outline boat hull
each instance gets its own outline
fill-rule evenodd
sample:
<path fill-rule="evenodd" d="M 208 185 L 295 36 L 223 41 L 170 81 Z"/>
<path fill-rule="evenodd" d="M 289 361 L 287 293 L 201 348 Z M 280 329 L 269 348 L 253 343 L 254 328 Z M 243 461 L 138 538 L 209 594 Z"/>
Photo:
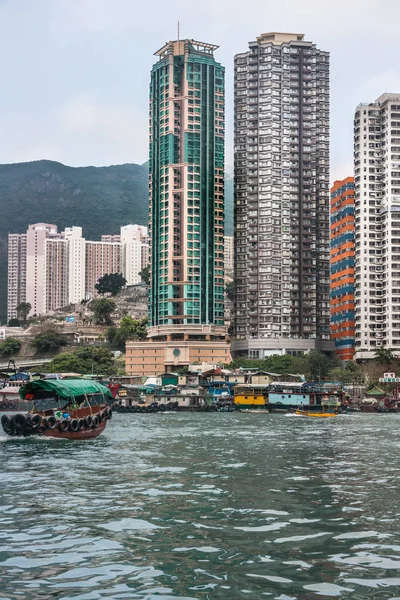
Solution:
<path fill-rule="evenodd" d="M 91 439 L 97 437 L 104 431 L 108 419 L 112 417 L 112 410 L 105 404 L 101 405 L 91 406 L 70 410 L 66 418 L 55 417 L 55 410 L 50 410 L 42 412 L 31 412 L 27 414 L 17 414 L 11 417 L 5 415 L 1 417 L 1 422 L 4 430 L 7 435 L 29 437 L 33 436 L 44 437 L 51 437 L 60 439 L 83 440 Z"/>
<path fill-rule="evenodd" d="M 331 413 L 325 412 L 327 413 L 317 412 L 311 412 L 313 411 L 308 412 L 299 410 L 296 410 L 294 414 L 308 417 L 321 418 L 327 418 L 338 417 L 337 413 Z"/>
<path fill-rule="evenodd" d="M 69 431 L 63 432 L 56 429 L 52 430 L 48 430 L 41 435 L 41 437 L 51 437 L 61 439 L 83 440 L 92 439 L 100 435 L 104 430 L 106 426 L 107 420 L 103 420 L 98 427 L 89 429 L 85 429 L 75 432 Z"/>

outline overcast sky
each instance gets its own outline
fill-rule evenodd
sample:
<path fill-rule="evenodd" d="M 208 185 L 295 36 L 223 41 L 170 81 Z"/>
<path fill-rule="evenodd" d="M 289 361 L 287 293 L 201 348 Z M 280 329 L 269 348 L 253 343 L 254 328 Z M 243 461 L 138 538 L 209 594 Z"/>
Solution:
<path fill-rule="evenodd" d="M 197 3 L 184 0 L 0 0 L 0 163 L 27 161 L 44 158 L 56 160 L 72 166 L 117 164 L 127 162 L 143 162 L 147 160 L 148 96 L 149 71 L 155 58 L 152 54 L 169 39 L 176 39 L 178 18 L 181 24 L 181 36 L 219 44 L 216 57 L 226 68 L 227 118 L 227 165 L 232 164 L 233 94 L 232 66 L 234 53 L 246 51 L 248 42 L 264 31 L 290 31 L 304 34 L 321 48 L 331 52 L 331 179 L 344 177 L 352 173 L 352 133 L 354 108 L 358 103 L 374 101 L 383 91 L 400 92 L 399 30 L 400 0 L 201 0 Z"/>

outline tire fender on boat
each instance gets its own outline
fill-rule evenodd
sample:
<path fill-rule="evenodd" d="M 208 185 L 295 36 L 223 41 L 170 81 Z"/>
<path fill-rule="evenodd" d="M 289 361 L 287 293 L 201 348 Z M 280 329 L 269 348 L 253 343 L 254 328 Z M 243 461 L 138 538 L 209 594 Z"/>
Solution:
<path fill-rule="evenodd" d="M 69 426 L 69 422 L 67 419 L 63 419 L 58 423 L 58 427 L 59 431 L 64 432 L 68 430 Z"/>
<path fill-rule="evenodd" d="M 95 428 L 99 426 L 100 420 L 98 416 L 96 415 L 95 414 L 92 418 L 92 428 Z"/>
<path fill-rule="evenodd" d="M 27 419 L 25 415 L 18 413 L 12 417 L 12 426 L 15 430 L 16 432 L 21 433 L 25 430 L 27 423 Z"/>
<path fill-rule="evenodd" d="M 78 425 L 78 430 L 82 430 L 84 428 L 85 424 L 85 421 L 82 417 L 80 420 L 79 418 Z"/>
<path fill-rule="evenodd" d="M 9 416 L 7 415 L 2 415 L 1 420 L 2 427 L 5 429 L 5 428 L 9 428 L 11 424 L 11 420 Z"/>
<path fill-rule="evenodd" d="M 47 429 L 46 425 L 42 424 L 43 425 L 39 425 L 39 427 L 37 429 L 37 434 L 39 435 L 43 435 Z"/>
<path fill-rule="evenodd" d="M 30 415 L 30 423 L 31 427 L 33 430 L 37 430 L 41 424 L 42 418 L 39 414 L 32 414 L 34 415 Z"/>
<path fill-rule="evenodd" d="M 48 429 L 52 430 L 56 428 L 57 422 L 56 418 L 54 416 L 50 416 L 45 419 L 45 423 Z"/>
<path fill-rule="evenodd" d="M 69 430 L 73 432 L 74 432 L 78 431 L 79 425 L 79 420 L 75 418 L 74 418 L 69 421 Z"/>
<path fill-rule="evenodd" d="M 93 416 L 89 415 L 85 417 L 84 422 L 86 427 L 90 428 L 92 425 L 92 417 Z"/>

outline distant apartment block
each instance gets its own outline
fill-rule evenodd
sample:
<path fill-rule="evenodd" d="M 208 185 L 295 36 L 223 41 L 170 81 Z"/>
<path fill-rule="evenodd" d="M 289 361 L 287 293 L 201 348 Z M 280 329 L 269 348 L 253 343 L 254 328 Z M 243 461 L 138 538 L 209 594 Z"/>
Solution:
<path fill-rule="evenodd" d="M 134 224 L 121 227 L 121 233 L 120 237 L 122 248 L 122 271 L 127 281 L 127 285 L 132 285 L 141 283 L 141 278 L 139 274 L 145 267 L 149 265 L 149 239 L 147 227 Z"/>
<path fill-rule="evenodd" d="M 56 224 L 38 223 L 29 226 L 26 234 L 27 240 L 26 273 L 26 301 L 31 304 L 31 314 L 42 314 L 59 307 L 59 297 L 65 300 L 64 279 L 63 271 L 65 267 L 65 241 L 62 234 L 58 232 Z M 54 296 L 53 284 L 61 287 L 60 291 Z M 62 247 L 48 242 L 55 240 L 60 241 Z"/>
<path fill-rule="evenodd" d="M 68 303 L 79 303 L 85 296 L 85 246 L 85 240 L 82 236 L 82 227 L 70 227 L 65 229 L 64 236 L 67 243 L 67 250 L 68 254 L 67 261 L 67 271 L 66 276 L 68 283 Z"/>
<path fill-rule="evenodd" d="M 7 320 L 18 318 L 16 307 L 22 302 L 26 302 L 26 269 L 27 247 L 27 234 L 9 234 L 8 239 L 8 279 Z"/>
<path fill-rule="evenodd" d="M 234 236 L 224 236 L 224 265 L 225 275 L 232 277 L 234 268 Z"/>
<path fill-rule="evenodd" d="M 400 94 L 384 93 L 373 103 L 361 104 L 356 108 L 354 124 L 355 196 L 355 275 L 356 359 L 364 359 L 373 358 L 377 348 L 381 346 L 393 349 L 397 354 L 400 350 Z"/>
<path fill-rule="evenodd" d="M 337 355 L 342 360 L 352 360 L 355 350 L 354 273 L 355 218 L 355 206 L 354 202 L 355 186 L 353 176 L 340 181 L 336 181 L 331 189 L 330 262 L 330 273 L 331 285 L 330 300 L 331 322 L 331 337 L 335 344 Z"/>
<path fill-rule="evenodd" d="M 122 227 L 119 235 L 102 236 L 102 241 L 88 241 L 82 236 L 82 227 L 70 227 L 59 233 L 55 224 L 39 223 L 29 226 L 27 233 L 21 234 L 9 234 L 8 243 L 8 319 L 17 318 L 17 305 L 26 300 L 32 305 L 31 315 L 42 315 L 58 309 L 69 304 L 74 304 L 96 295 L 95 285 L 105 273 L 123 272 L 129 286 L 140 282 L 139 272 L 149 263 L 149 248 L 147 228 L 139 225 L 129 225 Z"/>
<path fill-rule="evenodd" d="M 121 242 L 86 241 L 86 243 L 85 296 L 90 298 L 97 294 L 95 286 L 98 281 L 104 274 L 111 273 L 121 273 Z"/>

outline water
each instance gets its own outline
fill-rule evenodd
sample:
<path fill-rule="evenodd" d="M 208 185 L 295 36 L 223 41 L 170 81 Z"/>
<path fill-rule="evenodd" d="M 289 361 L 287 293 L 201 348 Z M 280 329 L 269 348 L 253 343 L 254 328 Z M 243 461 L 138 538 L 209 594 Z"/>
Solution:
<path fill-rule="evenodd" d="M 0 599 L 114 599 L 167 600 L 267 598 L 283 600 L 328 598 L 377 599 L 400 599 L 400 517 L 399 494 L 400 456 L 400 415 L 345 415 L 328 421 L 276 414 L 196 414 L 115 415 L 102 437 L 86 442 L 32 438 L 23 439 L 0 437 Z"/>

